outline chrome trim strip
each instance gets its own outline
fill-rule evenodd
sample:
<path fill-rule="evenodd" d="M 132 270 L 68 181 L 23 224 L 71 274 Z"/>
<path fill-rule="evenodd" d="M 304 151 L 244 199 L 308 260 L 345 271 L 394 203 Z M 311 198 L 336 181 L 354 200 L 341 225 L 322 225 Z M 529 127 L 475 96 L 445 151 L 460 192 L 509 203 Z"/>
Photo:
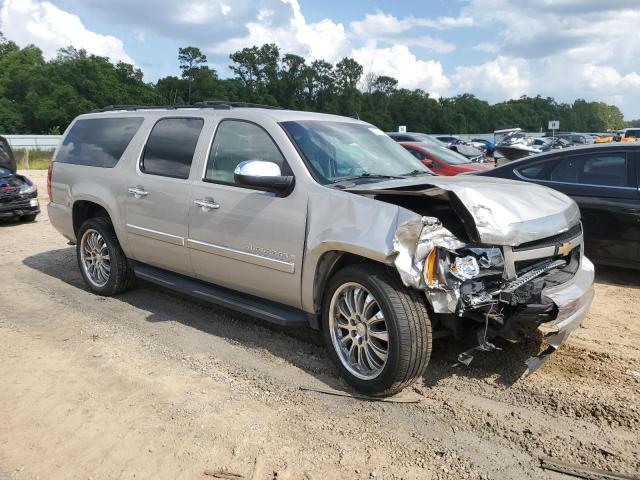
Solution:
<path fill-rule="evenodd" d="M 604 185 L 586 184 L 588 183 L 567 182 L 548 180 L 537 179 L 526 177 L 517 169 L 513 169 L 514 174 L 524 181 L 532 183 L 539 183 L 544 185 L 548 184 L 551 185 L 555 184 L 562 185 L 576 186 L 587 187 L 610 188 L 620 190 L 635 190 L 635 187 L 629 187 Z"/>
<path fill-rule="evenodd" d="M 184 246 L 184 237 L 182 237 L 155 230 L 145 228 L 130 224 L 126 224 L 126 228 L 128 233 L 130 233 L 149 238 L 180 246 Z"/>
<path fill-rule="evenodd" d="M 191 239 L 187 239 L 187 247 L 207 253 L 213 254 L 256 265 L 292 274 L 295 270 L 295 263 L 271 258 L 227 247 Z"/>
<path fill-rule="evenodd" d="M 519 252 L 512 252 L 512 258 L 515 262 L 540 258 L 551 257 L 555 256 L 556 249 L 556 245 L 534 249 L 526 250 Z"/>

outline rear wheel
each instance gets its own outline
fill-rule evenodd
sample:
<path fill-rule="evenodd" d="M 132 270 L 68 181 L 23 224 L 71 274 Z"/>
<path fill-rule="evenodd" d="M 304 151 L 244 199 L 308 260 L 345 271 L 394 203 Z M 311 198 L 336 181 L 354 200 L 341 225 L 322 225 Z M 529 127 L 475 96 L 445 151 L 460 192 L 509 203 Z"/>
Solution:
<path fill-rule="evenodd" d="M 323 303 L 323 323 L 325 339 L 332 357 L 346 380 L 358 390 L 371 395 L 391 395 L 398 392 L 419 378 L 425 371 L 431 352 L 431 326 L 424 302 L 416 292 L 403 286 L 397 276 L 385 266 L 372 264 L 361 264 L 347 267 L 336 274 L 329 283 Z"/>
<path fill-rule="evenodd" d="M 114 230 L 109 220 L 103 217 L 96 217 L 86 220 L 80 227 L 78 234 L 79 239 L 76 249 L 78 263 L 84 280 L 91 291 L 100 295 L 111 296 L 122 292 L 130 286 L 134 278 L 134 274 L 128 263 L 127 259 L 119 244 Z"/>

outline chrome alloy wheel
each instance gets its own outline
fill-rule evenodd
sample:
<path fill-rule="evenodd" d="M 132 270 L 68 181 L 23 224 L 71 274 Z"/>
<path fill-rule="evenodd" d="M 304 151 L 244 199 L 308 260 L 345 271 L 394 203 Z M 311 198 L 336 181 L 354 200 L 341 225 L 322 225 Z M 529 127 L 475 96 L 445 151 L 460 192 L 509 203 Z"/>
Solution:
<path fill-rule="evenodd" d="M 106 242 L 101 234 L 96 229 L 87 229 L 84 233 L 81 240 L 80 249 L 82 267 L 88 280 L 96 287 L 103 287 L 108 282 L 111 268 L 110 256 Z"/>
<path fill-rule="evenodd" d="M 357 378 L 364 380 L 371 380 L 375 378 L 382 372 L 387 360 L 389 349 L 389 334 L 385 317 L 375 297 L 363 286 L 353 281 L 342 285 L 335 291 L 331 300 L 329 314 L 329 326 L 333 346 L 344 367 Z"/>

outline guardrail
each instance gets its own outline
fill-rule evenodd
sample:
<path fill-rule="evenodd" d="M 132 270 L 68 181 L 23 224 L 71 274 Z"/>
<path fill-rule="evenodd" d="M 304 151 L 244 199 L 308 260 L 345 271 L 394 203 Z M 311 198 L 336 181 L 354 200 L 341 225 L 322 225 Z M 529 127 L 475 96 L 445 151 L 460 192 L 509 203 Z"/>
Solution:
<path fill-rule="evenodd" d="M 62 135 L 2 135 L 9 143 L 16 159 L 18 169 L 46 169 L 51 161 L 54 151 L 62 139 Z"/>

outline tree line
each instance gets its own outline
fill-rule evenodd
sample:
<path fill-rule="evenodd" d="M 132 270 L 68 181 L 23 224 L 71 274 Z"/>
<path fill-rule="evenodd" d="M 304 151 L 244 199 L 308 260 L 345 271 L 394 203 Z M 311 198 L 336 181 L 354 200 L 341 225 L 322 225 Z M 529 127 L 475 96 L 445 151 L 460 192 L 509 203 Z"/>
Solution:
<path fill-rule="evenodd" d="M 548 120 L 559 120 L 562 130 L 593 132 L 622 128 L 625 124 L 622 113 L 616 106 L 579 99 L 570 104 L 557 102 L 552 98 L 526 96 L 492 105 L 468 93 L 448 98 L 433 98 L 424 90 L 399 88 L 397 79 L 372 73 L 363 76 L 363 67 L 350 57 L 333 64 L 323 60 L 308 62 L 301 56 L 282 52 L 274 43 L 245 48 L 230 55 L 232 78 L 219 78 L 217 71 L 207 65 L 206 55 L 196 47 L 180 48 L 178 54 L 180 76 L 167 76 L 154 83 L 145 83 L 142 70 L 123 62 L 112 63 L 108 59 L 70 47 L 60 50 L 56 58 L 46 61 L 36 46 L 19 47 L 0 34 L 0 134 L 54 134 L 62 132 L 75 116 L 108 105 L 184 105 L 207 100 L 219 100 L 265 104 L 293 109 L 323 112 L 358 117 L 386 131 L 405 125 L 409 131 L 440 133 L 471 133 L 490 132 L 502 126 L 518 125 L 527 131 L 545 131 Z"/>

